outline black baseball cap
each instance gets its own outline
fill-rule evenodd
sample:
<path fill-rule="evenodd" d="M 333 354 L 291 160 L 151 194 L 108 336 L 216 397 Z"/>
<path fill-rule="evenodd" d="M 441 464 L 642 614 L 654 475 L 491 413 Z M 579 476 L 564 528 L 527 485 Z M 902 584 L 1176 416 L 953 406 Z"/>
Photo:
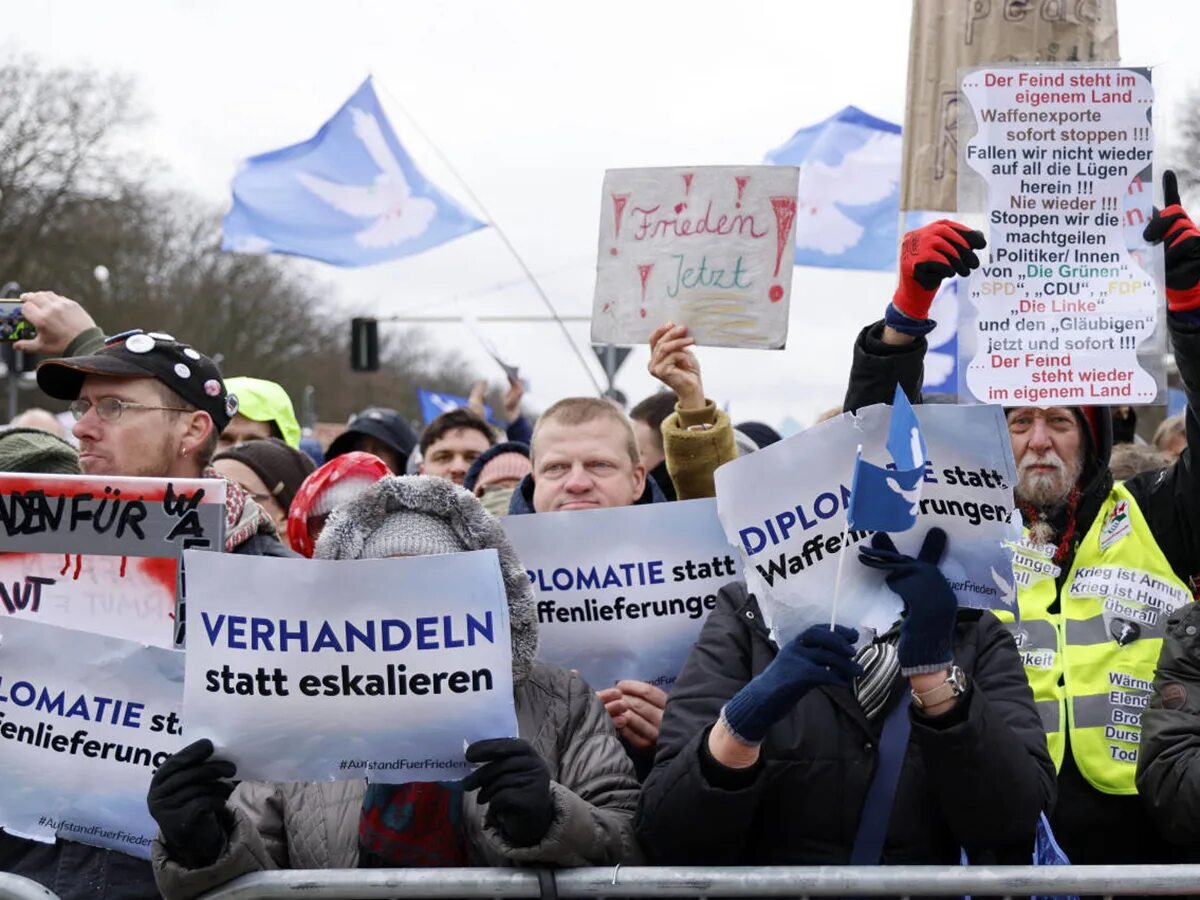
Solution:
<path fill-rule="evenodd" d="M 402 464 L 412 452 L 418 441 L 416 433 L 400 413 L 392 409 L 377 407 L 369 407 L 351 417 L 344 432 L 331 443 L 326 453 L 327 460 L 356 449 L 359 436 L 365 435 L 375 438 L 389 447 L 399 455 Z"/>
<path fill-rule="evenodd" d="M 99 352 L 85 356 L 45 360 L 37 368 L 37 384 L 49 396 L 64 400 L 78 399 L 86 375 L 126 378 L 154 378 L 196 408 L 209 414 L 218 433 L 225 428 L 238 410 L 237 396 L 228 392 L 218 367 L 211 359 L 168 334 L 134 329 L 107 338 Z"/>

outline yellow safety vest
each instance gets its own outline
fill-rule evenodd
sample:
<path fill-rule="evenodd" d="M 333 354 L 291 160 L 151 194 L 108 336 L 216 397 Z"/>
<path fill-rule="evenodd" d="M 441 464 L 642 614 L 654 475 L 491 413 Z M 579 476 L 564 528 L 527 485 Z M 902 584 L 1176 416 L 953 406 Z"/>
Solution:
<path fill-rule="evenodd" d="M 1054 546 L 1035 547 L 1027 538 L 1014 551 L 1014 572 L 1018 587 L 1019 622 L 1009 613 L 997 612 L 1016 639 L 1048 738 L 1049 749 L 1057 769 L 1061 768 L 1069 726 L 1071 750 L 1080 772 L 1096 790 L 1110 794 L 1135 795 L 1135 777 L 1142 711 L 1147 707 L 1167 621 L 1171 612 L 1192 600 L 1191 592 L 1171 569 L 1134 498 L 1123 485 L 1115 485 L 1080 545 L 1059 597 L 1056 581 L 1061 569 L 1053 563 Z M 1061 605 L 1057 613 L 1049 612 L 1057 597 Z"/>

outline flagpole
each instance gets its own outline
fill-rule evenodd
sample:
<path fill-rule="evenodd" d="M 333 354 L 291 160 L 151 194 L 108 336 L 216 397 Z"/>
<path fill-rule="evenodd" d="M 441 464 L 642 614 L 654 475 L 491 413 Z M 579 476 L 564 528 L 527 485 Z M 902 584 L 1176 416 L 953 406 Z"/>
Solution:
<path fill-rule="evenodd" d="M 559 327 L 597 393 L 602 394 L 602 388 L 570 333 L 534 274 L 506 234 L 467 182 L 436 143 L 432 140 L 399 99 L 387 86 L 383 85 L 384 91 L 405 117 L 416 132 L 425 141 L 477 208 L 511 254 Z"/>
<path fill-rule="evenodd" d="M 847 508 L 847 517 L 841 536 L 838 564 L 835 576 L 835 584 L 830 621 L 830 631 L 834 630 L 835 626 L 841 585 L 844 561 L 847 554 L 846 539 L 850 529 L 850 510 Z M 856 460 L 861 458 L 861 443 L 856 449 Z M 854 488 L 852 482 L 852 494 Z"/>

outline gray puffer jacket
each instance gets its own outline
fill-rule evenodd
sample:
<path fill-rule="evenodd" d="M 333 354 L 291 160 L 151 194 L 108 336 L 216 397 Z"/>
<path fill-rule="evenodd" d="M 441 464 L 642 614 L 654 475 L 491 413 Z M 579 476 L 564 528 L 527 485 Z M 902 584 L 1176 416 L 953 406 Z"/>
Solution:
<path fill-rule="evenodd" d="M 317 557 L 348 558 L 333 547 L 361 547 L 358 532 L 371 529 L 394 511 L 415 506 L 427 511 L 431 502 L 445 501 L 439 510 L 470 549 L 495 548 L 499 554 L 509 602 L 512 635 L 514 694 L 519 736 L 531 744 L 548 765 L 555 811 L 550 831 L 537 846 L 515 847 L 486 822 L 486 805 L 477 804 L 474 793 L 465 795 L 463 816 L 473 864 L 490 866 L 543 865 L 578 866 L 635 863 L 641 860 L 632 825 L 640 787 L 603 704 L 579 675 L 536 661 L 537 639 L 531 587 L 524 569 L 499 524 L 470 494 L 439 478 L 386 478 L 360 498 L 334 512 L 317 546 Z M 227 802 L 235 824 L 221 857 L 204 869 L 187 869 L 171 858 L 160 838 L 155 841 L 152 860 L 158 886 L 166 900 L 190 899 L 249 872 L 274 869 L 355 868 L 358 864 L 358 825 L 367 782 L 360 780 L 325 783 L 241 783 Z"/>

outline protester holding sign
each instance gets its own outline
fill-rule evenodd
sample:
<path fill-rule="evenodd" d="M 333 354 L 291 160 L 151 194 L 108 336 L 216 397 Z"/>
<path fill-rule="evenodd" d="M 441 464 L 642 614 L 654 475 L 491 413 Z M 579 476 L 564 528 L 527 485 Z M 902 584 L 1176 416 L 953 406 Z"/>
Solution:
<path fill-rule="evenodd" d="M 882 572 L 889 587 L 904 601 L 905 614 L 893 628 L 855 653 L 856 629 L 815 624 L 780 648 L 771 640 L 755 597 L 742 581 L 724 587 L 670 696 L 654 768 L 644 787 L 637 829 L 648 856 L 657 864 L 728 865 L 781 864 L 957 864 L 964 849 L 972 862 L 1029 863 L 1039 814 L 1053 802 L 1053 770 L 1020 659 L 1003 625 L 989 612 L 957 607 L 956 596 L 937 566 L 947 546 L 944 531 L 929 529 L 917 558 L 898 553 L 887 535 L 879 532 L 861 553 L 861 562 Z"/>
<path fill-rule="evenodd" d="M 1174 466 L 1114 484 L 1110 470 L 1111 420 L 1107 406 L 1008 408 L 1008 426 L 1019 478 L 1015 495 L 1027 521 L 1027 533 L 1014 558 L 1020 619 L 1009 623 L 1023 657 L 1059 775 L 1059 799 L 1051 820 L 1066 855 L 1076 864 L 1176 862 L 1180 855 L 1160 833 L 1135 794 L 1142 713 L 1148 703 L 1168 617 L 1191 599 L 1189 584 L 1200 569 L 1200 487 L 1186 452 Z M 981 236 L 953 223 L 939 222 L 904 237 L 899 287 L 883 321 L 866 327 L 858 336 L 845 406 L 849 410 L 889 400 L 898 382 L 914 401 L 919 395 L 929 304 L 936 282 L 974 267 Z M 1163 177 L 1165 208 L 1146 228 L 1146 239 L 1165 243 L 1169 331 L 1188 398 L 1188 435 L 1200 433 L 1200 238 L 1180 204 L 1173 172 Z M 1168 805 L 1176 796 L 1149 761 L 1144 782 L 1166 792 L 1151 801 Z"/>
<path fill-rule="evenodd" d="M 225 802 L 233 765 L 210 757 L 212 745 L 202 740 L 185 749 L 158 771 L 148 801 L 162 831 L 153 851 L 159 888 L 168 899 L 193 897 L 242 874 L 266 868 L 320 868 L 366 866 L 557 865 L 609 865 L 638 859 L 631 826 L 638 786 L 601 703 L 577 675 L 536 661 L 537 627 L 532 591 L 525 569 L 498 524 L 470 493 L 436 477 L 387 477 L 334 512 L 317 542 L 317 558 L 348 560 L 448 553 L 489 548 L 498 550 L 509 602 L 514 692 L 519 736 L 477 741 L 466 749 L 467 760 L 481 765 L 459 785 L 423 782 L 396 785 L 358 780 L 323 783 L 240 783 Z"/>
<path fill-rule="evenodd" d="M 228 391 L 214 361 L 169 335 L 132 330 L 106 339 L 86 310 L 74 301 L 48 291 L 23 295 L 23 314 L 37 329 L 37 337 L 21 342 L 20 350 L 64 357 L 43 362 L 38 369 L 38 385 L 50 396 L 69 401 L 77 422 L 73 432 L 80 442 L 80 463 L 84 473 L 181 478 L 222 477 L 209 466 L 219 434 L 237 411 L 237 398 Z M 80 896 L 153 896 L 152 876 L 147 864 L 119 853 L 61 840 L 50 846 L 2 834 L 0 838 L 0 867 L 53 887 L 64 898 L 76 895 L 62 892 L 61 872 L 71 872 L 71 883 L 92 887 Z M 238 485 L 227 481 L 224 551 L 250 555 L 288 556 L 269 517 Z"/>
<path fill-rule="evenodd" d="M 33 352 L 67 352 L 67 357 L 43 361 L 38 368 L 38 385 L 50 396 L 69 401 L 77 423 L 73 432 L 80 441 L 80 464 L 85 474 L 98 474 L 188 478 L 221 477 L 210 465 L 219 435 L 238 410 L 237 397 L 228 391 L 214 361 L 169 335 L 136 329 L 105 339 L 87 313 L 76 302 L 47 292 L 25 295 L 24 313 L 38 326 L 38 337 L 27 342 Z M 227 482 L 226 551 L 254 555 L 287 555 L 270 518 L 237 484 Z"/>
<path fill-rule="evenodd" d="M 715 496 L 712 474 L 717 467 L 737 457 L 733 431 L 728 415 L 705 396 L 699 363 L 692 349 L 695 343 L 686 326 L 666 323 L 655 330 L 650 337 L 651 358 L 648 367 L 650 373 L 673 391 L 678 398 L 673 412 L 661 422 L 661 441 L 665 466 L 678 499 L 683 500 Z"/>

